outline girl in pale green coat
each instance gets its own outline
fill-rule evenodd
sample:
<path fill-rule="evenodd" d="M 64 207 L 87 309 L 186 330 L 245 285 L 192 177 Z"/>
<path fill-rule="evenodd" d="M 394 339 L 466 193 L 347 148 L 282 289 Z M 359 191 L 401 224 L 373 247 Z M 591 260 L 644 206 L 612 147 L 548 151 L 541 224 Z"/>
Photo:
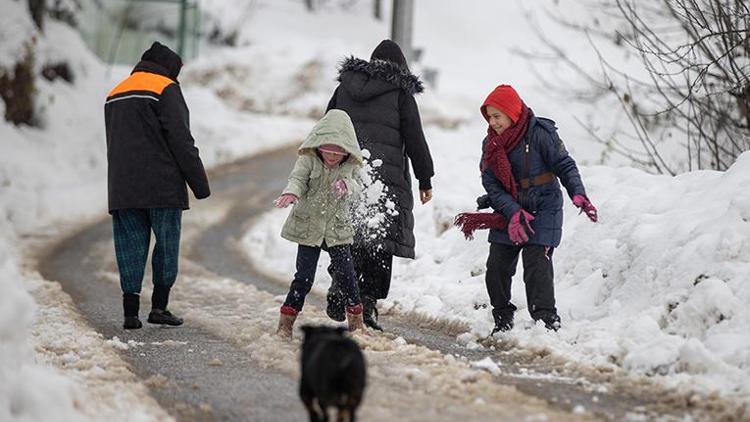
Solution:
<path fill-rule="evenodd" d="M 291 338 L 293 325 L 313 284 L 321 248 L 329 253 L 337 279 L 344 280 L 347 319 L 351 331 L 363 329 L 361 303 L 349 246 L 353 243 L 353 231 L 350 215 L 350 202 L 358 196 L 360 188 L 354 176 L 364 162 L 352 122 L 343 110 L 332 109 L 319 121 L 298 150 L 298 157 L 282 195 L 275 202 L 277 207 L 282 208 L 295 204 L 282 229 L 282 237 L 298 244 L 295 276 L 284 304 L 281 308 L 277 333 L 286 338 Z"/>

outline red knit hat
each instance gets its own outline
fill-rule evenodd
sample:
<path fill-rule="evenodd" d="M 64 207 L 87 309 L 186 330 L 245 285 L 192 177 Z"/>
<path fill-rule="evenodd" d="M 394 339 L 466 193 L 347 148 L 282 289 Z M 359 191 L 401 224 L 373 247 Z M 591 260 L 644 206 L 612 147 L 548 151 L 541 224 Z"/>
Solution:
<path fill-rule="evenodd" d="M 517 122 L 521 114 L 522 106 L 522 100 L 514 88 L 509 85 L 498 85 L 488 96 L 480 108 L 482 114 L 486 121 L 490 121 L 486 112 L 486 107 L 489 106 L 495 107 L 507 115 L 515 123 Z"/>

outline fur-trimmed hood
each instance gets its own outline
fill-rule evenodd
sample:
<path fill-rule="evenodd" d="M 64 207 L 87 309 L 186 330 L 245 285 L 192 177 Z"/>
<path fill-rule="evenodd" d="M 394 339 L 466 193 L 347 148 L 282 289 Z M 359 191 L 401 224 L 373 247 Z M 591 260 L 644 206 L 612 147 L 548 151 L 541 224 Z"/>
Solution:
<path fill-rule="evenodd" d="M 392 62 L 381 60 L 373 60 L 369 62 L 352 56 L 344 60 L 340 66 L 338 80 L 350 93 L 355 100 L 362 101 L 389 91 L 401 90 L 410 95 L 421 93 L 424 89 L 421 80 L 407 69 Z"/>

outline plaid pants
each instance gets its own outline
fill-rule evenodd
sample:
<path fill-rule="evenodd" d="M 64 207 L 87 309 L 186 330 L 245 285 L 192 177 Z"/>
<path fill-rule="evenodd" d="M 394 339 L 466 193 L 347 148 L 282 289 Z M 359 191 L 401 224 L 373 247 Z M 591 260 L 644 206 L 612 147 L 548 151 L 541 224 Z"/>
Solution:
<path fill-rule="evenodd" d="M 120 277 L 120 282 L 123 293 L 140 293 L 149 251 L 151 233 L 153 230 L 156 240 L 152 258 L 153 284 L 170 289 L 175 282 L 178 270 L 178 262 L 182 209 L 178 208 L 153 208 L 151 209 L 121 209 L 112 211 L 114 244 Z"/>

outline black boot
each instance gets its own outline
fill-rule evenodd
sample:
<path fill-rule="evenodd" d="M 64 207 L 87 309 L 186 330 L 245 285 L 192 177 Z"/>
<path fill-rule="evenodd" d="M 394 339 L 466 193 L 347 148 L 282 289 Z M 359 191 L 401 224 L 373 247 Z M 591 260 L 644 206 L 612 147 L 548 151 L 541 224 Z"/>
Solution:
<path fill-rule="evenodd" d="M 496 309 L 493 309 L 493 318 L 495 322 L 495 325 L 490 335 L 493 335 L 498 332 L 505 332 L 509 331 L 513 328 L 514 324 L 514 312 L 518 309 L 512 303 L 508 303 L 508 305 L 500 310 Z"/>
<path fill-rule="evenodd" d="M 170 288 L 162 286 L 154 285 L 154 287 L 151 300 L 152 304 L 152 309 L 162 310 L 166 310 L 167 308 L 169 298 Z"/>
<path fill-rule="evenodd" d="M 152 295 L 152 309 L 147 320 L 149 323 L 165 325 L 178 326 L 183 324 L 183 319 L 176 316 L 167 310 L 167 306 L 169 297 L 170 289 L 166 287 L 155 285 Z"/>
<path fill-rule="evenodd" d="M 124 329 L 138 329 L 142 327 L 142 324 L 138 317 L 139 311 L 139 302 L 140 298 L 138 294 L 123 294 L 124 321 L 123 326 Z"/>
<path fill-rule="evenodd" d="M 508 318 L 501 318 L 495 321 L 495 325 L 491 333 L 492 336 L 498 332 L 505 332 L 509 331 L 513 328 L 514 324 L 513 317 L 511 316 Z"/>
<path fill-rule="evenodd" d="M 379 314 L 376 305 L 376 299 L 368 296 L 362 296 L 363 310 L 363 318 L 364 324 L 368 327 L 379 331 L 383 331 L 382 327 L 378 323 Z"/>
<path fill-rule="evenodd" d="M 173 315 L 170 311 L 166 310 L 152 309 L 150 313 L 147 321 L 152 324 L 168 325 L 173 326 L 178 326 L 183 324 L 183 319 Z"/>
<path fill-rule="evenodd" d="M 332 286 L 328 290 L 326 298 L 327 302 L 326 313 L 332 320 L 341 322 L 346 320 L 345 313 L 345 302 L 343 293 L 338 289 Z"/>
<path fill-rule="evenodd" d="M 539 318 L 535 318 L 534 317 L 535 321 L 540 320 L 544 322 L 546 329 L 553 331 L 558 331 L 561 327 L 561 320 L 559 316 L 555 313 L 543 313 Z"/>

